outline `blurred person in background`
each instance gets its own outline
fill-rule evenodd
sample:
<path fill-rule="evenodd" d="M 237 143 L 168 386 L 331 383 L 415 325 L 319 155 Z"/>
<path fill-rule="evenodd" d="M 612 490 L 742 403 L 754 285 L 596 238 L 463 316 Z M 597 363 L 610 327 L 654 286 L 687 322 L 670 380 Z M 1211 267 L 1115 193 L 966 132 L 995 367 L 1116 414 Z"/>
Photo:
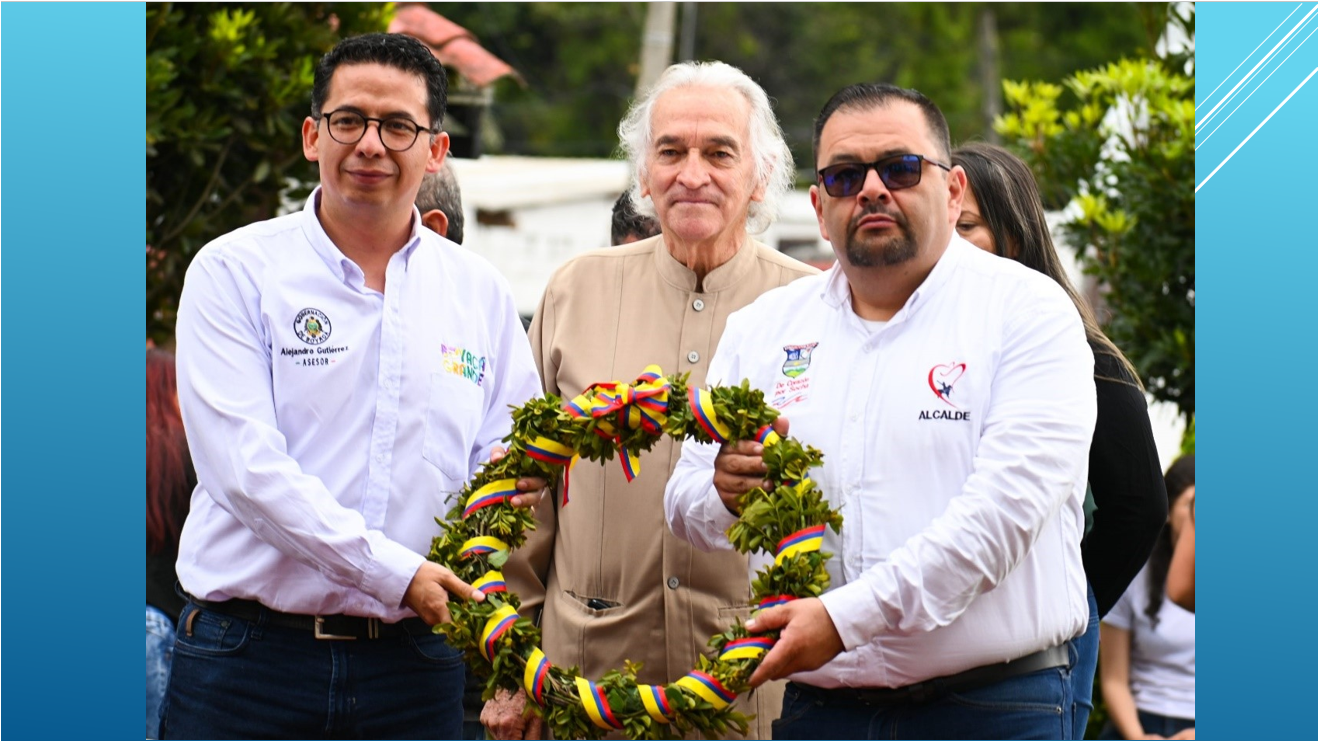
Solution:
<path fill-rule="evenodd" d="M 1148 562 L 1101 625 L 1101 684 L 1110 717 L 1100 739 L 1195 739 L 1195 615 L 1165 598 L 1165 586 L 1175 545 L 1189 526 L 1195 487 L 1194 455 L 1176 459 L 1165 475 L 1170 513 Z"/>
<path fill-rule="evenodd" d="M 981 249 L 1019 262 L 1053 279 L 1064 289 L 1079 312 L 1094 356 L 1098 414 L 1090 452 L 1082 557 L 1088 584 L 1089 619 L 1086 631 L 1074 644 L 1078 655 L 1072 676 L 1074 691 L 1074 739 L 1082 739 L 1093 704 L 1092 698 L 1099 648 L 1099 624 L 1144 564 L 1167 518 L 1166 496 L 1143 388 L 1131 363 L 1102 331 L 1092 311 L 1071 284 L 1051 238 L 1035 179 L 1027 164 L 1003 147 L 973 142 L 953 150 L 952 162 L 966 171 L 967 188 L 956 224 L 958 234 Z"/>
<path fill-rule="evenodd" d="M 424 225 L 440 235 L 457 244 L 462 244 L 464 235 L 464 218 L 460 188 L 451 164 L 447 157 L 438 172 L 426 174 L 423 178 L 415 202 Z"/>
<path fill-rule="evenodd" d="M 179 410 L 174 356 L 165 350 L 150 348 L 146 351 L 146 738 L 159 739 L 160 709 L 168 678 L 175 636 L 175 626 L 185 602 L 176 592 L 175 562 L 177 558 L 179 535 L 188 512 L 190 497 L 196 481 Z"/>
<path fill-rule="evenodd" d="M 660 233 L 660 225 L 653 217 L 637 214 L 629 192 L 624 192 L 616 201 L 612 209 L 611 228 L 611 246 L 616 246 L 628 244 L 652 237 Z"/>
<path fill-rule="evenodd" d="M 1194 489 L 1186 496 L 1189 501 L 1189 517 L 1181 535 L 1176 541 L 1167 581 L 1167 592 L 1169 599 L 1184 609 L 1194 613 L 1195 609 L 1195 512 Z"/>

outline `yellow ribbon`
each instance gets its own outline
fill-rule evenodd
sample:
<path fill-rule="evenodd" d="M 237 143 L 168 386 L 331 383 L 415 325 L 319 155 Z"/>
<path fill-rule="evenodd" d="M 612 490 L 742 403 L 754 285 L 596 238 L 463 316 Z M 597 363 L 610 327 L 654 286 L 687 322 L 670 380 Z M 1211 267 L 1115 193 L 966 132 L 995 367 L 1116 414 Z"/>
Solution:
<path fill-rule="evenodd" d="M 594 724 L 602 729 L 609 730 L 622 729 L 623 725 L 617 721 L 610 708 L 604 692 L 597 687 L 595 683 L 578 676 L 575 680 L 577 689 L 584 708 Z"/>
<path fill-rule="evenodd" d="M 675 685 L 689 691 L 710 703 L 717 710 L 721 710 L 731 704 L 736 696 L 728 691 L 716 680 L 708 674 L 694 669 L 687 675 L 677 681 Z"/>
<path fill-rule="evenodd" d="M 644 707 L 650 717 L 657 722 L 666 724 L 673 722 L 673 713 L 663 687 L 638 683 L 637 688 Z"/>
<path fill-rule="evenodd" d="M 524 672 L 524 686 L 529 696 L 535 700 L 539 705 L 544 706 L 544 694 L 545 684 L 549 682 L 548 673 L 550 665 L 544 653 L 538 648 L 533 648 Z"/>
<path fill-rule="evenodd" d="M 508 550 L 509 546 L 504 542 L 496 537 L 488 536 L 480 536 L 469 539 L 462 544 L 460 548 L 460 552 L 461 556 L 466 557 L 478 554 L 482 554 Z"/>
<path fill-rule="evenodd" d="M 487 621 L 482 632 L 481 642 L 479 646 L 481 652 L 488 661 L 492 661 L 494 654 L 494 645 L 512 626 L 516 622 L 518 615 L 515 609 L 510 605 L 505 604 L 496 610 Z"/>

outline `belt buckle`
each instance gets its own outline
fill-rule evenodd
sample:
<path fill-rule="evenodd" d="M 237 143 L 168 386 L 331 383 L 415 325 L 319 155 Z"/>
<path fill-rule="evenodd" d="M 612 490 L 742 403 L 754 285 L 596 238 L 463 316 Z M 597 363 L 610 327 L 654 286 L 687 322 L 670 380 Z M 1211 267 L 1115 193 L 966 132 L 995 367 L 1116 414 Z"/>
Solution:
<path fill-rule="evenodd" d="M 323 629 L 324 625 L 324 617 L 318 615 L 314 617 L 314 638 L 318 640 L 356 640 L 357 636 L 339 635 L 326 633 Z M 371 628 L 374 634 L 374 624 Z"/>

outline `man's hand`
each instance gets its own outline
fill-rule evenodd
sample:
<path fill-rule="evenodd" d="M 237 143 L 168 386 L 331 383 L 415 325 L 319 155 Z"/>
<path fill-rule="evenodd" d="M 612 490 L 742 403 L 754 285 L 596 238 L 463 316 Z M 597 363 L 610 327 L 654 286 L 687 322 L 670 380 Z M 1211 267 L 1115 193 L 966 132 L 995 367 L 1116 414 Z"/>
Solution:
<path fill-rule="evenodd" d="M 715 460 L 715 470 L 713 479 L 717 492 L 725 507 L 734 514 L 739 513 L 737 502 L 741 495 L 757 487 L 769 490 L 775 485 L 762 477 L 767 472 L 762 458 L 763 446 L 756 441 L 738 441 L 724 444 Z M 781 416 L 773 423 L 773 429 L 782 437 L 787 437 L 788 419 Z"/>
<path fill-rule="evenodd" d="M 411 609 L 428 624 L 433 626 L 451 621 L 447 605 L 451 593 L 459 598 L 472 599 L 479 602 L 484 600 L 484 594 L 461 580 L 448 568 L 426 560 L 414 575 L 404 594 L 403 604 Z"/>
<path fill-rule="evenodd" d="M 817 598 L 795 600 L 763 611 L 748 622 L 747 629 L 754 634 L 781 628 L 779 640 L 766 655 L 749 680 L 750 687 L 755 688 L 767 681 L 786 677 L 794 673 L 816 669 L 832 659 L 844 650 L 844 645 L 832 620 L 822 602 Z"/>
<path fill-rule="evenodd" d="M 518 480 L 516 487 L 520 492 L 529 493 L 510 498 L 508 502 L 514 507 L 534 507 L 540 502 L 548 485 L 547 481 L 542 478 L 534 477 L 527 477 Z M 506 456 L 506 449 L 500 446 L 494 446 L 491 453 L 490 463 L 494 463 Z"/>
<path fill-rule="evenodd" d="M 542 735 L 542 719 L 534 713 L 528 713 L 526 708 L 527 702 L 525 692 L 520 689 L 514 695 L 503 689 L 498 689 L 494 698 L 486 702 L 480 716 L 480 721 L 487 729 L 494 739 L 503 740 L 540 739 Z"/>

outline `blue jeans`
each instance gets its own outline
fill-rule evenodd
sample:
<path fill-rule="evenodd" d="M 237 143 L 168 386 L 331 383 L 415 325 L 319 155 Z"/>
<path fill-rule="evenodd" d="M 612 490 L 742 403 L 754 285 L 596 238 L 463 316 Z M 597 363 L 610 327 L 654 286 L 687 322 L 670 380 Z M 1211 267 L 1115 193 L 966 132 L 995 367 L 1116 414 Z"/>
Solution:
<path fill-rule="evenodd" d="M 1099 618 L 1096 599 L 1092 589 L 1087 582 L 1087 592 L 1089 611 L 1089 617 L 1086 632 L 1072 642 L 1073 654 L 1072 678 L 1074 701 L 1073 707 L 1074 727 L 1073 739 L 1078 740 L 1084 739 L 1089 716 L 1093 709 L 1093 687 L 1097 669 L 1099 645 Z"/>
<path fill-rule="evenodd" d="M 318 640 L 309 632 L 269 625 L 264 611 L 259 621 L 247 621 L 201 608 L 190 601 L 180 617 L 161 730 L 164 739 L 313 739 L 336 738 L 415 739 L 457 739 L 461 737 L 464 666 L 461 654 L 447 645 L 441 635 L 404 636 L 353 640 Z"/>
<path fill-rule="evenodd" d="M 1068 668 L 1059 667 L 1023 675 L 971 690 L 953 693 L 916 705 L 872 705 L 802 693 L 794 683 L 789 683 L 785 690 L 781 717 L 772 723 L 773 739 L 1016 739 L 1071 740 L 1073 731 L 1071 678 Z"/>
<path fill-rule="evenodd" d="M 146 605 L 146 739 L 159 739 L 161 705 L 166 691 L 175 639 L 173 620 L 157 608 Z"/>

